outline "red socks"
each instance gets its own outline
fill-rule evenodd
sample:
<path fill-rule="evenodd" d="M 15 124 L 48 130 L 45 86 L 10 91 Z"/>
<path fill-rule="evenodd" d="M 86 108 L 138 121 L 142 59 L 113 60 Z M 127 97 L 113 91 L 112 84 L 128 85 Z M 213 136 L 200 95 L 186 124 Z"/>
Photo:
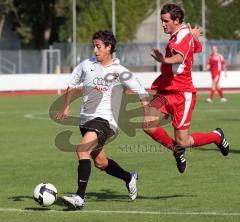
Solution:
<path fill-rule="evenodd" d="M 218 90 L 217 88 L 218 95 L 219 93 L 220 98 L 224 98 L 224 96 L 223 92 L 221 88 L 219 88 Z M 215 90 L 212 90 L 211 88 L 210 94 L 210 98 L 213 100 L 215 94 Z"/>
<path fill-rule="evenodd" d="M 221 141 L 221 137 L 218 133 L 212 132 L 208 132 L 210 133 L 195 133 L 189 134 L 193 137 L 194 143 L 192 146 L 195 147 L 206 145 L 212 143 L 214 143 L 219 144 Z M 167 147 L 168 149 L 172 150 L 176 143 L 167 133 L 163 128 L 159 127 L 149 134 L 154 140 Z"/>
<path fill-rule="evenodd" d="M 170 137 L 164 129 L 160 127 L 159 127 L 154 130 L 154 131 L 149 134 L 153 139 L 166 147 L 171 150 L 172 150 L 175 144 L 176 144 L 174 140 Z"/>
<path fill-rule="evenodd" d="M 217 91 L 220 97 L 223 98 L 224 98 L 224 96 L 223 92 L 221 88 L 220 88 L 218 89 L 217 90 Z"/>
<path fill-rule="evenodd" d="M 210 99 L 213 100 L 215 94 L 215 90 L 211 89 L 210 94 Z"/>
<path fill-rule="evenodd" d="M 196 147 L 206 145 L 212 143 L 214 143 L 219 144 L 221 141 L 221 136 L 219 134 L 212 132 L 208 132 L 210 133 L 195 133 L 189 134 L 193 137 L 194 141 L 194 144 L 191 146 Z"/>
<path fill-rule="evenodd" d="M 212 143 L 214 143 L 219 144 L 221 141 L 221 136 L 217 133 L 212 132 L 208 133 L 194 133 L 190 134 L 193 138 L 194 142 L 192 146 L 194 147 L 206 145 Z M 167 147 L 168 149 L 172 150 L 174 146 L 176 143 L 167 133 L 163 128 L 159 127 L 158 127 L 149 135 L 156 141 Z"/>

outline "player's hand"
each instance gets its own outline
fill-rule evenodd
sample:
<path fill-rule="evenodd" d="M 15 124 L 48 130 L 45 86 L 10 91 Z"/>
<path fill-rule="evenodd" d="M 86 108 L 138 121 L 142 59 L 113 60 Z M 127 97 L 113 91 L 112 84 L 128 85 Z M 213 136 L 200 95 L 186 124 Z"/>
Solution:
<path fill-rule="evenodd" d="M 201 27 L 197 25 L 196 24 L 194 28 L 193 29 L 189 23 L 188 22 L 188 27 L 191 33 L 194 37 L 198 39 L 201 35 L 202 37 L 202 31 L 203 31 Z"/>
<path fill-rule="evenodd" d="M 70 111 L 68 106 L 67 108 L 65 108 L 57 113 L 55 116 L 55 118 L 59 120 L 63 120 L 67 118 L 68 118 Z"/>
<path fill-rule="evenodd" d="M 164 57 L 162 53 L 161 54 L 160 49 L 156 48 L 153 48 L 151 54 L 151 55 L 155 60 L 159 62 L 164 63 Z"/>

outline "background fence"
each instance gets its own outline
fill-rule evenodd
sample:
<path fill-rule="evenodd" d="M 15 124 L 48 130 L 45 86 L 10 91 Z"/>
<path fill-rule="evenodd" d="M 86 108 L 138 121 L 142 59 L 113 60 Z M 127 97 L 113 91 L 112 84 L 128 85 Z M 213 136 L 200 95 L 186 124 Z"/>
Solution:
<path fill-rule="evenodd" d="M 54 73 L 59 72 L 64 73 L 68 73 L 72 71 L 72 44 L 58 43 L 52 45 L 50 49 L 37 51 L 38 50 L 0 50 L 0 74 L 23 73 L 21 74 L 34 73 Z M 122 64 L 133 71 L 155 71 L 155 62 L 150 55 L 151 49 L 156 46 L 156 43 L 131 43 L 121 44 L 121 43 L 117 45 L 117 51 L 116 56 L 120 59 Z M 212 40 L 206 42 L 206 52 L 207 58 L 211 53 L 211 47 L 214 45 L 218 46 L 220 52 L 227 61 L 229 70 L 240 70 L 240 41 L 216 41 Z M 92 55 L 92 48 L 91 44 L 86 44 L 81 47 L 77 54 L 77 63 L 87 58 Z M 196 54 L 194 64 L 194 70 L 202 70 L 202 53 Z M 165 52 L 165 47 L 166 43 L 161 43 L 161 50 Z"/>

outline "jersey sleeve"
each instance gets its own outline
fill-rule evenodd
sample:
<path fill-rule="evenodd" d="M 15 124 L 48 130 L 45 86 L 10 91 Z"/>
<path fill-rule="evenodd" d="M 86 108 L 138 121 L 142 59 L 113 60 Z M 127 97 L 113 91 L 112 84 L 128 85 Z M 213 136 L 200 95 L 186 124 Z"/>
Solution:
<path fill-rule="evenodd" d="M 194 53 L 198 53 L 202 51 L 202 46 L 200 42 L 195 38 L 194 38 L 190 32 L 183 37 L 180 35 L 179 40 L 175 41 L 177 42 L 171 44 L 170 47 L 170 48 L 174 55 L 175 54 L 180 53 L 185 59 L 187 55 L 188 54 L 192 44 L 191 43 L 193 40 L 193 47 Z"/>
<path fill-rule="evenodd" d="M 81 83 L 82 83 L 82 79 L 83 65 L 81 62 L 80 64 L 75 67 L 68 81 L 68 87 L 76 88 L 80 87 Z"/>
<path fill-rule="evenodd" d="M 121 84 L 123 85 L 132 91 L 138 94 L 139 98 L 142 99 L 148 97 L 149 95 L 147 91 L 145 89 L 140 83 L 139 81 L 128 69 L 124 68 L 121 72 L 120 79 Z"/>
<path fill-rule="evenodd" d="M 210 65 L 211 65 L 211 55 L 208 59 L 207 64 Z"/>

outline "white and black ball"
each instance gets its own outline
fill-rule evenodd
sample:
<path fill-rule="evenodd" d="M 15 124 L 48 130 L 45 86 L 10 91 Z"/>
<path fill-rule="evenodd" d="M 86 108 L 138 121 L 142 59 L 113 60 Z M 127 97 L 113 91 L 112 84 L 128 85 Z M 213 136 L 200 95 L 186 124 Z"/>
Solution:
<path fill-rule="evenodd" d="M 33 197 L 36 202 L 42 206 L 46 207 L 49 206 L 50 206 L 56 201 L 57 197 L 57 190 L 55 186 L 50 183 L 39 183 L 35 188 L 33 193 Z"/>

